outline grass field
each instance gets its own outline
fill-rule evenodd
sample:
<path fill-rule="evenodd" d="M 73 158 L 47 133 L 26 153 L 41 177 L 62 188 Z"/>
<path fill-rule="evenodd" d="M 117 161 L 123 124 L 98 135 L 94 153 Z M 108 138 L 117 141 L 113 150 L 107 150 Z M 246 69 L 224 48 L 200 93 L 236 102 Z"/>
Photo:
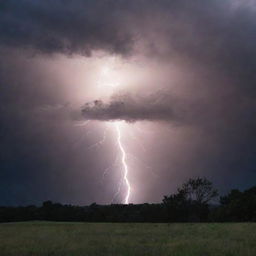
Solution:
<path fill-rule="evenodd" d="M 94 256 L 102 255 L 106 256 L 110 255 L 135 256 L 140 255 L 151 256 L 207 256 L 211 255 L 216 256 L 256 256 L 256 223 L 239 223 L 185 224 L 128 224 L 94 223 L 67 223 L 45 222 L 25 222 L 21 223 L 10 223 L 0 224 L 0 256 Z"/>

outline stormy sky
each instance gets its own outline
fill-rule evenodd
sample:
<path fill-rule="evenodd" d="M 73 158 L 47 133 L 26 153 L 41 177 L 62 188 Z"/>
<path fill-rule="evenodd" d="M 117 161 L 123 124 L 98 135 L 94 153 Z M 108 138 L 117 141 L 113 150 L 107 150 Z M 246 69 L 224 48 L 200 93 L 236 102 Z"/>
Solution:
<path fill-rule="evenodd" d="M 0 205 L 18 205 L 39 204 L 45 200 L 83 205 L 92 203 L 107 204 L 113 202 L 122 202 L 126 189 L 122 182 L 123 172 L 114 124 L 118 123 L 121 133 L 122 143 L 126 151 L 131 189 L 130 203 L 160 202 L 164 195 L 174 192 L 179 185 L 189 178 L 200 176 L 210 179 L 222 194 L 233 188 L 244 189 L 254 185 L 256 180 L 256 47 L 256 0 L 157 0 L 73 0 L 2 0 L 0 5 Z"/>

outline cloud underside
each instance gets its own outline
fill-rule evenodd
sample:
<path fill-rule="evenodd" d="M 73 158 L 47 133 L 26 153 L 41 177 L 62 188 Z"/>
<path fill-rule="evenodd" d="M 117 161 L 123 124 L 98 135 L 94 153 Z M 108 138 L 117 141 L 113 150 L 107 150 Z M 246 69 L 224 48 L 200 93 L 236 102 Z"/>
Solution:
<path fill-rule="evenodd" d="M 128 122 L 143 121 L 177 121 L 178 116 L 172 108 L 171 104 L 169 104 L 158 102 L 154 96 L 148 97 L 132 97 L 129 95 L 122 96 L 116 97 L 109 102 L 105 103 L 100 100 L 85 104 L 82 108 L 82 114 L 85 119 L 94 120 L 109 121 L 120 120 L 124 120 Z"/>

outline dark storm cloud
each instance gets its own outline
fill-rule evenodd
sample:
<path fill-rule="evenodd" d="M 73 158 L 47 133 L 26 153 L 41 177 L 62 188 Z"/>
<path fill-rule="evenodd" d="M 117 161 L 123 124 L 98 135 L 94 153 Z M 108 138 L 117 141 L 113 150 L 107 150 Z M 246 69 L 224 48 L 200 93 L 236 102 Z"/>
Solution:
<path fill-rule="evenodd" d="M 125 54 L 130 51 L 131 46 L 133 39 L 129 31 L 126 27 L 125 20 L 122 16 L 125 11 L 124 8 L 129 4 L 113 1 L 88 1 L 79 0 L 75 1 L 57 0 L 36 1 L 26 0 L 12 0 L 8 1 L 1 1 L 0 6 L 0 41 L 2 45 L 16 47 L 20 47 L 32 50 L 37 50 L 48 53 L 62 53 L 69 54 L 76 53 L 88 55 L 94 50 L 103 50 Z"/>
<path fill-rule="evenodd" d="M 100 100 L 96 100 L 90 103 L 86 103 L 82 108 L 82 114 L 85 119 L 92 120 L 99 120 L 103 121 L 116 120 L 124 120 L 130 122 L 147 120 L 152 121 L 171 121 L 175 122 L 183 115 L 177 111 L 177 100 L 163 93 L 157 93 L 153 95 L 141 96 L 128 94 L 122 95 L 114 95 L 109 103 L 105 103 Z"/>
<path fill-rule="evenodd" d="M 146 95 L 141 95 L 128 93 L 122 94 L 116 94 L 112 96 L 109 102 L 104 102 L 101 100 L 96 100 L 92 102 L 85 103 L 81 110 L 83 118 L 87 120 L 113 121 L 116 120 L 124 120 L 128 122 L 145 121 L 156 121 L 170 122 L 176 125 L 191 125 L 196 123 L 205 116 L 200 110 L 206 107 L 205 102 L 201 99 L 200 101 L 191 99 L 186 99 L 178 98 L 172 95 L 167 91 L 162 90 Z"/>
<path fill-rule="evenodd" d="M 107 0 L 103 1 L 95 0 L 78 0 L 74 1 L 58 0 L 33 1 L 29 0 L 12 0 L 0 2 L 0 45 L 33 49 L 48 53 L 54 53 L 59 52 L 67 54 L 77 53 L 82 54 L 90 54 L 92 50 L 105 50 L 113 53 L 130 54 L 137 42 L 142 40 L 148 54 L 159 56 L 163 59 L 178 56 L 178 58 L 192 59 L 192 62 L 198 62 L 221 68 L 226 68 L 230 71 L 238 72 L 247 67 L 247 72 L 251 71 L 251 61 L 256 53 L 254 45 L 256 34 L 254 14 L 253 10 L 245 0 L 243 4 L 232 4 L 232 0 L 223 2 L 218 0 L 207 1 L 199 0 L 192 1 L 186 0 L 175 0 L 171 1 L 165 0 L 158 1 L 148 0 L 133 0 L 129 1 L 117 0 Z"/>

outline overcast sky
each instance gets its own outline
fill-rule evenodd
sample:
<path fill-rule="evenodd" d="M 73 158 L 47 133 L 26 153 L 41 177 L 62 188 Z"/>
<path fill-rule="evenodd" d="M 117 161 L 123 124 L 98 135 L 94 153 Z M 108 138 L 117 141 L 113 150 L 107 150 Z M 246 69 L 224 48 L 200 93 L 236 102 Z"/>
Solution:
<path fill-rule="evenodd" d="M 233 188 L 244 189 L 255 185 L 256 175 L 256 84 L 256 0 L 250 0 L 157 0 L 108 0 L 104 1 L 92 0 L 9 0 L 0 2 L 0 205 L 18 205 L 39 204 L 45 200 L 83 205 L 92 203 L 107 204 L 113 202 L 122 202 L 128 189 L 122 181 L 124 173 L 115 125 L 120 127 L 121 141 L 127 155 L 126 161 L 129 171 L 128 176 L 131 187 L 130 203 L 160 202 L 164 195 L 172 193 L 187 179 L 200 176 L 210 179 L 222 194 Z"/>

